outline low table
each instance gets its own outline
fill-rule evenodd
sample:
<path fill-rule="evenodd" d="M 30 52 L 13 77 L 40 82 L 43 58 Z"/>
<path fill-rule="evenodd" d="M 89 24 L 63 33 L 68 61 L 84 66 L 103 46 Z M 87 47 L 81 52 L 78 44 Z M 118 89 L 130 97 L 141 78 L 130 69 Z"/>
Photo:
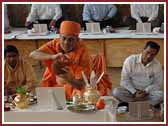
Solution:
<path fill-rule="evenodd" d="M 40 108 L 38 108 L 38 105 L 32 105 L 34 106 L 30 106 L 28 109 L 22 110 L 15 110 L 4 112 L 4 123 L 11 122 L 112 122 L 116 121 L 115 116 L 107 110 L 103 109 L 104 110 L 97 110 L 92 112 L 76 113 L 72 112 L 67 109 L 61 110 L 40 110 Z"/>

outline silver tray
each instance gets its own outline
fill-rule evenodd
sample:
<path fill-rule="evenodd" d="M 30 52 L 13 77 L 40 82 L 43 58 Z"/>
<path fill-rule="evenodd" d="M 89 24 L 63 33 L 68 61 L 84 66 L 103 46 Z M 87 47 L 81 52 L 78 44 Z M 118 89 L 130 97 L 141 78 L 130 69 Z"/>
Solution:
<path fill-rule="evenodd" d="M 72 105 L 67 107 L 67 109 L 73 112 L 81 113 L 82 112 L 92 112 L 96 110 L 96 109 L 95 105 L 89 105 L 82 104 L 78 105 Z"/>

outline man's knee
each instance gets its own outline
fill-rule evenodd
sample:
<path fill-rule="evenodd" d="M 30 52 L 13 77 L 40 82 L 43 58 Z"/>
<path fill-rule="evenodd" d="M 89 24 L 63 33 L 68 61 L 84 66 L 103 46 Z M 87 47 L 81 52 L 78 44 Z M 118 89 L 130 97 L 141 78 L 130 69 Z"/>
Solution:
<path fill-rule="evenodd" d="M 159 103 L 163 102 L 163 96 L 164 98 L 163 93 L 162 91 L 154 91 L 149 94 L 150 104 L 155 105 L 159 104 Z"/>
<path fill-rule="evenodd" d="M 157 91 L 153 91 L 149 93 L 150 97 L 154 97 L 159 99 L 162 98 L 163 98 L 163 91 L 159 91 L 161 90 Z"/>
<path fill-rule="evenodd" d="M 112 91 L 113 96 L 117 97 L 122 94 L 121 93 L 121 92 L 120 88 L 114 88 L 113 93 Z"/>
<path fill-rule="evenodd" d="M 158 95 L 156 95 L 156 99 L 160 102 L 162 102 L 164 98 L 163 99 L 164 96 L 162 90 L 161 92 L 160 90 Z"/>

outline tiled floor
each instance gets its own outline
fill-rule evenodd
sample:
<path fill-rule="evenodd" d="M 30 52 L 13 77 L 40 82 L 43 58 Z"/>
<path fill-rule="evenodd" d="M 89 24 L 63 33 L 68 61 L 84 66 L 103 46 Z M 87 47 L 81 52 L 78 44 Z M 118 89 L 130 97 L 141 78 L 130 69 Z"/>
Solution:
<path fill-rule="evenodd" d="M 107 70 L 110 78 L 112 82 L 112 85 L 113 89 L 118 86 L 120 85 L 121 72 L 122 68 L 118 67 L 120 68 L 108 68 Z"/>

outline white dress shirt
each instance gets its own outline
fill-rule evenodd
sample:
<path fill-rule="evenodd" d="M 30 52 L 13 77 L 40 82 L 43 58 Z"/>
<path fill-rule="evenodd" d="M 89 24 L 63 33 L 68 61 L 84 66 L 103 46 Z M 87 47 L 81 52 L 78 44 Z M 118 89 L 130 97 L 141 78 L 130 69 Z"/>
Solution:
<path fill-rule="evenodd" d="M 42 19 L 53 19 L 57 21 L 62 15 L 62 11 L 59 4 L 32 4 L 31 11 L 29 14 L 29 16 L 27 18 L 27 23 L 28 21 L 30 22 L 37 21 L 35 20 Z"/>
<path fill-rule="evenodd" d="M 83 20 L 85 21 L 94 20 L 99 21 L 103 21 L 103 19 L 105 16 L 109 16 L 107 17 L 111 18 L 117 13 L 117 9 L 115 5 L 109 4 L 85 4 L 83 10 Z"/>
<path fill-rule="evenodd" d="M 143 65 L 141 60 L 142 56 L 142 54 L 137 54 L 139 55 L 134 55 L 130 56 L 125 60 L 122 71 L 121 77 L 121 81 L 120 85 L 131 92 L 133 94 L 135 93 L 137 89 L 141 90 L 145 90 L 148 94 L 150 91 L 159 90 L 162 83 L 162 69 L 160 64 L 158 60 L 154 59 L 149 63 L 145 66 Z"/>
<path fill-rule="evenodd" d="M 159 5 L 157 4 L 132 4 L 131 7 L 131 16 L 136 19 L 138 23 L 142 23 L 142 21 L 140 17 L 147 17 L 149 18 L 148 21 L 151 21 L 156 19 L 158 15 L 159 7 Z"/>

